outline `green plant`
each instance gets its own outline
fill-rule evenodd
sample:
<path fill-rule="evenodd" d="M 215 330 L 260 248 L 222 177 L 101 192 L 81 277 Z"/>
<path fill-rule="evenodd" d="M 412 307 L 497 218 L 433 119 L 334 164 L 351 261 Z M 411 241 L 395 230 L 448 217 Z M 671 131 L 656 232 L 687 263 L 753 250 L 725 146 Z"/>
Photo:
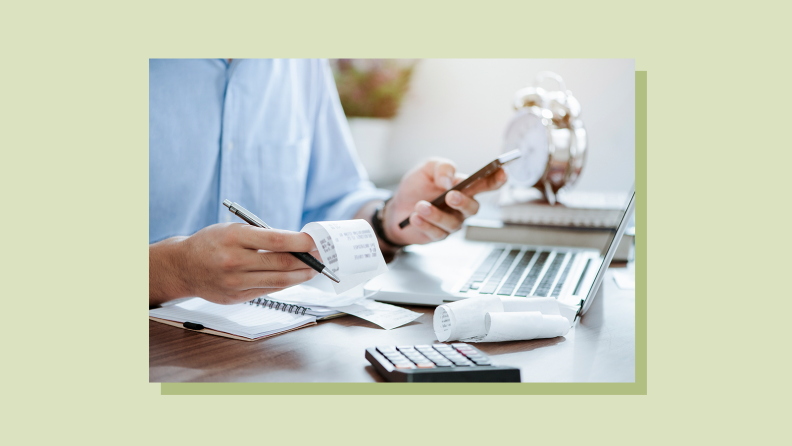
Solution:
<path fill-rule="evenodd" d="M 391 118 L 395 116 L 406 92 L 416 62 L 393 59 L 338 59 L 331 62 L 341 103 L 347 117 L 362 117 Z"/>

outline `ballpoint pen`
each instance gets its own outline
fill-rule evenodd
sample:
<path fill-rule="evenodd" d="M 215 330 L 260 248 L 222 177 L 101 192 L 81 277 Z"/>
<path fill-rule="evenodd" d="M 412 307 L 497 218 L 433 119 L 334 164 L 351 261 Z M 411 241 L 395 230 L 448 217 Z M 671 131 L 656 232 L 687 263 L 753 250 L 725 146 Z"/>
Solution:
<path fill-rule="evenodd" d="M 238 216 L 251 225 L 265 229 L 272 229 L 271 227 L 248 210 L 236 203 L 226 199 L 222 204 L 227 207 L 229 211 Z M 321 262 L 308 253 L 298 252 L 289 252 L 294 256 L 313 269 L 329 278 L 335 282 L 340 284 L 340 279 Z"/>

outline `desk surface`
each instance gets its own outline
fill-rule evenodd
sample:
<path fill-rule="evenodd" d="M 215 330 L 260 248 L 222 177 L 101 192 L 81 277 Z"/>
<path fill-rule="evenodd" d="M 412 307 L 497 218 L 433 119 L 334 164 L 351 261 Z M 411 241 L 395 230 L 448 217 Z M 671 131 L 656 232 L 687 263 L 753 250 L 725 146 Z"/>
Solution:
<path fill-rule="evenodd" d="M 149 377 L 151 382 L 363 382 L 384 381 L 363 356 L 365 348 L 380 345 L 428 344 L 436 342 L 432 326 L 433 307 L 407 306 L 411 310 L 422 313 L 421 317 L 407 325 L 388 331 L 356 317 L 348 316 L 321 322 L 317 325 L 254 342 L 246 342 L 192 332 L 149 320 Z M 617 287 L 609 270 L 598 295 L 588 312 L 565 337 L 500 343 L 480 343 L 475 345 L 501 364 L 520 367 L 524 382 L 633 382 L 635 374 L 635 304 L 633 290 L 622 290 Z"/>

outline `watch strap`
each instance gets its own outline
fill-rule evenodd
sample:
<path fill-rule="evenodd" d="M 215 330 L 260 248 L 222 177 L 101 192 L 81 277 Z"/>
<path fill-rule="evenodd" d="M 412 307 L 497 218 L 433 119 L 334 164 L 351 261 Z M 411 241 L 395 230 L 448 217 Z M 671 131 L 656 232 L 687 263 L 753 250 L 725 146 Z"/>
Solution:
<path fill-rule="evenodd" d="M 388 239 L 385 233 L 383 223 L 383 215 L 384 209 L 386 205 L 390 200 L 390 198 L 377 206 L 372 217 L 372 227 L 376 235 L 380 241 L 389 246 L 395 249 L 399 249 L 404 247 L 404 245 L 397 244 Z"/>

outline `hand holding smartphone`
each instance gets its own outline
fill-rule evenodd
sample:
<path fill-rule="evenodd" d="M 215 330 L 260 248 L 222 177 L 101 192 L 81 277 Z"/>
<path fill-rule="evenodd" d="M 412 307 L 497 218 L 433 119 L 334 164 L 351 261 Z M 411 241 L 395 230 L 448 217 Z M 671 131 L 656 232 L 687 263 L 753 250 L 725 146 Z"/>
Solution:
<path fill-rule="evenodd" d="M 430 203 L 442 211 L 450 211 L 451 209 L 445 202 L 446 194 L 451 191 L 461 191 L 469 187 L 478 180 L 486 177 L 494 173 L 498 169 L 509 162 L 519 158 L 522 153 L 518 150 L 514 150 L 504 154 L 491 162 L 458 184 L 452 188 L 444 192 Z M 409 217 L 398 224 L 402 230 L 410 224 Z"/>

